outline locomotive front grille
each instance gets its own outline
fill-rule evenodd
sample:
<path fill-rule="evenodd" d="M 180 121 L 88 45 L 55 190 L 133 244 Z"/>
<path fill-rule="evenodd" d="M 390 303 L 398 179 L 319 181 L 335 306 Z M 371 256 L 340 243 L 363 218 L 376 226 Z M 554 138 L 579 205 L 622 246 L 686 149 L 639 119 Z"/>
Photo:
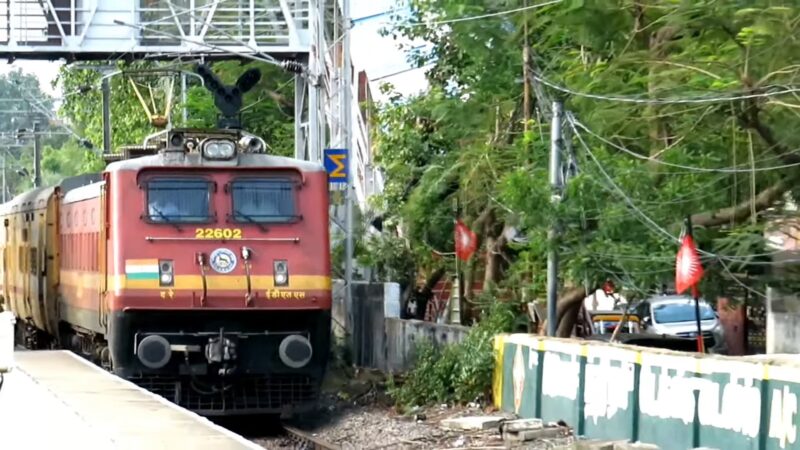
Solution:
<path fill-rule="evenodd" d="M 284 408 L 295 409 L 302 409 L 311 405 L 316 401 L 319 388 L 313 377 L 293 375 L 275 375 L 268 377 L 241 377 L 224 380 L 220 379 L 206 380 L 200 377 L 193 379 L 185 377 L 147 376 L 130 380 L 138 385 L 182 407 L 200 414 L 209 415 L 244 414 L 271 412 L 281 412 Z"/>

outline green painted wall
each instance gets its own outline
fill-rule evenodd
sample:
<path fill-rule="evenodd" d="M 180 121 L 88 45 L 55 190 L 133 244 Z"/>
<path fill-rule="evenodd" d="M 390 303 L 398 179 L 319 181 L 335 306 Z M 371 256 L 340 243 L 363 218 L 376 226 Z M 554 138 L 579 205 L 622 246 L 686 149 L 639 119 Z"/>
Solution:
<path fill-rule="evenodd" d="M 798 437 L 798 396 L 800 392 L 800 363 L 762 360 L 754 358 L 730 358 L 593 342 L 542 338 L 531 334 L 497 335 L 495 342 L 496 362 L 494 388 L 496 406 L 525 418 L 538 417 L 548 421 L 563 420 L 575 429 L 577 434 L 592 438 L 627 439 L 655 444 L 665 450 L 684 450 L 696 447 L 708 447 L 721 449 L 766 450 L 800 449 Z"/>

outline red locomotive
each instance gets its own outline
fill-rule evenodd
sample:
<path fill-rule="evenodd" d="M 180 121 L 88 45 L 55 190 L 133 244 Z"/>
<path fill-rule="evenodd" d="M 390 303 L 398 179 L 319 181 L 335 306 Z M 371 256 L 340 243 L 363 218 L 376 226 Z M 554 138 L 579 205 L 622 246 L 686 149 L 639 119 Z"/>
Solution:
<path fill-rule="evenodd" d="M 219 97 L 232 93 L 239 105 L 225 112 L 219 130 L 172 129 L 150 136 L 141 147 L 129 147 L 100 174 L 69 178 L 55 186 L 27 191 L 0 207 L 2 219 L 2 303 L 18 317 L 18 340 L 30 348 L 68 348 L 93 359 L 111 371 L 200 414 L 209 415 L 298 412 L 315 405 L 329 356 L 331 294 L 327 175 L 319 164 L 265 154 L 265 141 L 236 127 L 241 94 L 255 83 L 250 71 L 233 87 L 224 86 L 201 66 L 207 84 Z"/>

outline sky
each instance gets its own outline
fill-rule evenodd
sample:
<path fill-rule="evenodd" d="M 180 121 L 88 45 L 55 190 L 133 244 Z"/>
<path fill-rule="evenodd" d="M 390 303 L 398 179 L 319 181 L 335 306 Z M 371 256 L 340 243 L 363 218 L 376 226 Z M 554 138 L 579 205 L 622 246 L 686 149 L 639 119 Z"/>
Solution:
<path fill-rule="evenodd" d="M 358 19 L 400 8 L 405 3 L 397 0 L 351 0 L 351 16 L 355 22 L 351 37 L 351 47 L 353 62 L 357 71 L 365 70 L 370 79 L 377 78 L 410 68 L 403 52 L 396 47 L 401 42 L 393 40 L 391 36 L 381 37 L 378 31 L 389 22 L 389 14 L 365 20 Z M 32 61 L 17 60 L 12 64 L 0 60 L 0 73 L 6 73 L 17 68 L 37 76 L 44 91 L 56 97 L 61 95 L 50 86 L 57 75 L 60 62 Z M 391 82 L 398 91 L 404 94 L 412 94 L 423 90 L 427 85 L 424 75 L 425 68 L 414 70 L 371 83 L 373 98 L 382 100 L 378 86 L 383 82 Z"/>

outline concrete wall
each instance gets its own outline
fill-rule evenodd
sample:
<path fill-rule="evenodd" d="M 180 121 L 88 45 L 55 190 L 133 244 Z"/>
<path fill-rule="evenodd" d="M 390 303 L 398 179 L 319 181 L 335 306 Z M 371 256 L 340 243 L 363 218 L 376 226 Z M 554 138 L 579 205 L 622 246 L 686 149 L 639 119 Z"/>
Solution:
<path fill-rule="evenodd" d="M 468 327 L 438 324 L 424 321 L 400 319 L 400 291 L 398 283 L 370 283 L 358 282 L 354 283 L 352 305 L 347 305 L 343 280 L 333 280 L 332 330 L 335 338 L 339 344 L 347 346 L 357 366 L 396 372 L 407 370 L 411 365 L 415 343 L 422 339 L 426 339 L 438 345 L 459 342 L 467 335 Z"/>
<path fill-rule="evenodd" d="M 332 326 L 334 337 L 339 344 L 346 345 L 349 350 L 355 364 L 362 367 L 385 368 L 385 339 L 384 322 L 385 318 L 399 317 L 400 307 L 400 292 L 398 283 L 377 283 L 353 282 L 352 304 L 348 304 L 346 299 L 344 282 L 340 280 L 333 280 Z"/>
<path fill-rule="evenodd" d="M 388 372 L 402 372 L 410 369 L 413 365 L 414 352 L 416 344 L 422 340 L 426 340 L 437 345 L 443 345 L 457 343 L 463 340 L 470 329 L 464 326 L 440 324 L 416 320 L 405 320 L 397 318 L 389 318 L 385 320 L 386 351 L 385 366 L 381 368 Z"/>
<path fill-rule="evenodd" d="M 767 288 L 767 326 L 766 349 L 767 353 L 800 353 L 800 298 L 796 295 L 791 295 L 782 293 L 773 288 Z"/>
<path fill-rule="evenodd" d="M 546 338 L 524 334 L 498 335 L 495 340 L 495 376 L 493 389 L 496 406 L 526 418 L 538 417 L 548 421 L 562 420 L 576 429 L 576 434 L 595 439 L 614 439 L 655 444 L 663 450 L 683 450 L 697 448 L 763 450 L 800 449 L 798 397 L 800 393 L 800 361 L 792 358 L 750 357 L 726 357 L 597 342 Z"/>

